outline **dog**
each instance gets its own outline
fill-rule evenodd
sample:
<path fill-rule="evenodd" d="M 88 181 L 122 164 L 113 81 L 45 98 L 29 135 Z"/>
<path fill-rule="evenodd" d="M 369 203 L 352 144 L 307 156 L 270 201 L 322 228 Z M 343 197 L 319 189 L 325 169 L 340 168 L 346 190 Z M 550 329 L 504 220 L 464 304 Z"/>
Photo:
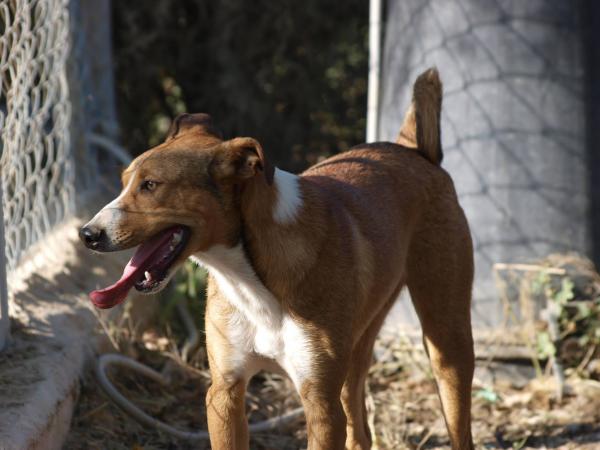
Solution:
<path fill-rule="evenodd" d="M 365 404 L 365 384 L 375 338 L 402 288 L 407 285 L 422 327 L 424 343 L 436 381 L 452 448 L 472 449 L 470 403 L 474 360 L 470 307 L 473 272 L 473 251 L 469 228 L 450 177 L 441 167 L 440 123 L 442 87 L 437 70 L 429 69 L 416 79 L 411 103 L 395 143 L 364 144 L 322 161 L 298 176 L 273 167 L 258 141 L 247 137 L 224 140 L 206 114 L 186 114 L 176 117 L 164 143 L 138 156 L 122 174 L 123 191 L 79 231 L 85 246 L 104 253 L 139 246 L 117 283 L 89 294 L 96 308 L 109 308 L 123 301 L 132 287 L 145 294 L 162 290 L 178 267 L 189 257 L 209 269 L 205 325 L 207 349 L 212 381 L 205 401 L 212 449 L 248 449 L 249 441 L 244 399 L 247 383 L 260 369 L 287 373 L 299 394 L 305 412 L 309 449 L 367 449 L 372 445 Z"/>

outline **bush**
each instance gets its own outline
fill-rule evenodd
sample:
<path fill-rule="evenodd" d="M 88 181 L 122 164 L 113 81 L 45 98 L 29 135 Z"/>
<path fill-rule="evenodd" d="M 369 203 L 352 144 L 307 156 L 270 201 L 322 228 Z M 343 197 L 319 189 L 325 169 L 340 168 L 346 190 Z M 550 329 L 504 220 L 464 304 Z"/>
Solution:
<path fill-rule="evenodd" d="M 300 170 L 318 159 L 364 141 L 367 75 L 368 2 L 355 0 L 337 1 L 310 0 L 302 2 L 287 0 L 277 2 L 232 0 L 213 2 L 198 0 L 167 1 L 156 0 L 151 2 L 113 2 L 114 50 L 118 104 L 123 142 L 136 154 L 162 141 L 171 118 L 181 112 L 209 112 L 227 137 L 242 135 L 253 136 L 261 142 L 274 162 L 290 170 Z"/>

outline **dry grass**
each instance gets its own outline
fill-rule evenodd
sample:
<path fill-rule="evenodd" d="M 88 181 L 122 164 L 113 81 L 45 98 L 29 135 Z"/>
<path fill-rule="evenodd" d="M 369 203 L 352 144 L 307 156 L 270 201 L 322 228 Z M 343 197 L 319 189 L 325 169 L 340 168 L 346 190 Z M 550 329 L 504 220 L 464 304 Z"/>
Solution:
<path fill-rule="evenodd" d="M 501 379 L 491 386 L 475 378 L 473 386 L 473 437 L 477 448 L 600 448 L 600 383 L 593 380 L 570 379 L 568 393 L 561 402 L 556 401 L 554 378 L 533 379 L 523 386 L 519 380 Z M 398 371 L 390 371 L 390 362 L 374 364 L 369 382 L 373 404 L 376 442 L 383 449 L 450 448 L 434 382 L 428 375 L 428 370 L 421 369 L 425 361 L 419 357 L 406 361 L 406 348 L 393 342 L 381 343 L 392 355 L 391 360 L 398 363 Z M 585 440 L 593 440 L 591 444 L 585 444 Z"/>
<path fill-rule="evenodd" d="M 537 360 L 532 345 L 511 353 L 512 361 L 497 361 L 499 345 L 478 348 L 486 360 L 478 362 L 473 388 L 473 437 L 477 448 L 508 448 L 600 449 L 600 357 L 596 344 L 590 341 L 574 364 L 565 364 L 566 383 L 562 399 L 558 399 L 557 380 L 551 373 L 552 363 Z M 434 381 L 421 346 L 397 336 L 393 339 L 378 339 L 375 350 L 376 359 L 369 372 L 367 403 L 374 444 L 377 449 L 415 449 L 450 448 Z M 167 389 L 126 371 L 116 371 L 111 375 L 114 383 L 129 398 L 153 416 L 181 429 L 193 430 L 206 429 L 204 398 L 210 380 L 203 346 L 185 364 L 179 355 L 183 334 L 176 321 L 167 321 L 153 330 L 139 333 L 126 309 L 121 320 L 104 323 L 102 328 L 109 336 L 113 347 L 168 375 L 172 381 Z M 65 449 L 168 449 L 209 448 L 208 442 L 190 444 L 141 426 L 114 406 L 101 390 L 92 375 L 88 374 L 82 384 L 82 392 Z M 299 399 L 288 380 L 269 374 L 259 374 L 250 384 L 247 399 L 247 412 L 250 423 L 272 417 L 298 407 Z M 578 257 L 559 255 L 541 263 L 545 266 L 561 268 L 574 282 L 574 300 L 598 303 L 600 296 L 600 277 L 590 263 Z M 251 449 L 298 449 L 306 447 L 305 423 L 300 419 L 285 428 L 251 437 Z M 535 298 L 524 298 L 528 291 L 521 281 L 514 290 L 519 299 L 521 321 L 516 329 L 525 329 L 534 322 L 534 316 L 527 313 L 527 305 L 534 305 Z M 599 319 L 595 313 L 576 320 L 577 324 L 595 332 L 593 324 Z M 493 340 L 495 344 L 515 336 L 507 329 Z M 538 375 L 534 379 L 518 376 L 519 372 L 535 373 L 532 366 L 535 361 Z M 575 335 L 579 328 L 567 332 Z M 564 360 L 565 350 L 559 347 Z M 518 339 L 534 340 L 532 336 Z M 199 318 L 202 312 L 194 311 Z"/>
<path fill-rule="evenodd" d="M 567 394 L 561 402 L 557 402 L 552 378 L 537 378 L 522 386 L 517 386 L 508 380 L 486 385 L 476 379 L 473 388 L 473 434 L 479 448 L 600 448 L 600 383 L 593 380 L 569 379 Z M 380 357 L 372 366 L 369 379 L 368 407 L 376 448 L 383 449 L 448 448 L 448 442 L 434 382 L 430 377 L 427 363 L 419 349 L 402 340 L 384 341 L 377 342 L 376 354 Z M 184 364 L 173 350 L 173 336 L 155 332 L 145 334 L 140 341 L 131 343 L 129 349 L 143 362 L 170 375 L 172 382 L 170 388 L 164 388 L 138 376 L 122 371 L 115 371 L 112 378 L 121 391 L 152 415 L 173 425 L 186 429 L 206 428 L 203 402 L 209 379 L 203 349 L 199 350 L 189 364 Z M 90 373 L 83 382 L 81 397 L 74 418 L 72 428 L 65 449 L 166 449 L 209 448 L 208 443 L 192 445 L 140 426 L 115 407 L 96 384 L 94 377 Z M 299 400 L 288 380 L 262 373 L 252 381 L 247 398 L 247 409 L 250 421 L 256 421 L 296 407 Z M 300 420 L 286 428 L 271 433 L 252 436 L 251 449 L 297 449 L 306 447 L 304 422 Z"/>

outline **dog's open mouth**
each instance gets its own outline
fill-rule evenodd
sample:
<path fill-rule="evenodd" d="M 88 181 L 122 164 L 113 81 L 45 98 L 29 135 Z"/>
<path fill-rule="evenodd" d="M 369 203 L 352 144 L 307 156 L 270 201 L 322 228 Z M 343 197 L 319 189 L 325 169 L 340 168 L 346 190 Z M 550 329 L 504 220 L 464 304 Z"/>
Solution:
<path fill-rule="evenodd" d="M 184 248 L 189 238 L 189 229 L 183 226 L 174 226 L 162 232 L 140 245 L 125 268 L 122 276 L 116 283 L 109 287 L 91 292 L 90 297 L 96 307 L 104 309 L 110 308 L 124 301 L 130 289 L 134 286 L 139 292 L 150 293 L 160 290 L 169 276 L 171 267 Z"/>

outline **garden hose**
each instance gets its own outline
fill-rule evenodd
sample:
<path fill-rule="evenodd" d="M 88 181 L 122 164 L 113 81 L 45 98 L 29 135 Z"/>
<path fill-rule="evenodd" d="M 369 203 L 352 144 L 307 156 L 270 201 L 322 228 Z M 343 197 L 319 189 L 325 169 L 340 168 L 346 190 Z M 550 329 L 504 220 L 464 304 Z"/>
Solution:
<path fill-rule="evenodd" d="M 121 354 L 104 354 L 99 357 L 95 370 L 97 378 L 102 388 L 115 404 L 141 424 L 149 427 L 153 427 L 163 432 L 183 440 L 194 441 L 207 440 L 209 436 L 207 431 L 185 431 L 169 425 L 147 414 L 120 393 L 111 382 L 106 373 L 108 366 L 117 365 L 137 372 L 164 386 L 168 386 L 168 381 L 165 376 L 149 367 Z M 303 408 L 299 407 L 285 414 L 249 425 L 249 433 L 267 432 L 282 427 L 294 421 L 303 414 Z"/>

